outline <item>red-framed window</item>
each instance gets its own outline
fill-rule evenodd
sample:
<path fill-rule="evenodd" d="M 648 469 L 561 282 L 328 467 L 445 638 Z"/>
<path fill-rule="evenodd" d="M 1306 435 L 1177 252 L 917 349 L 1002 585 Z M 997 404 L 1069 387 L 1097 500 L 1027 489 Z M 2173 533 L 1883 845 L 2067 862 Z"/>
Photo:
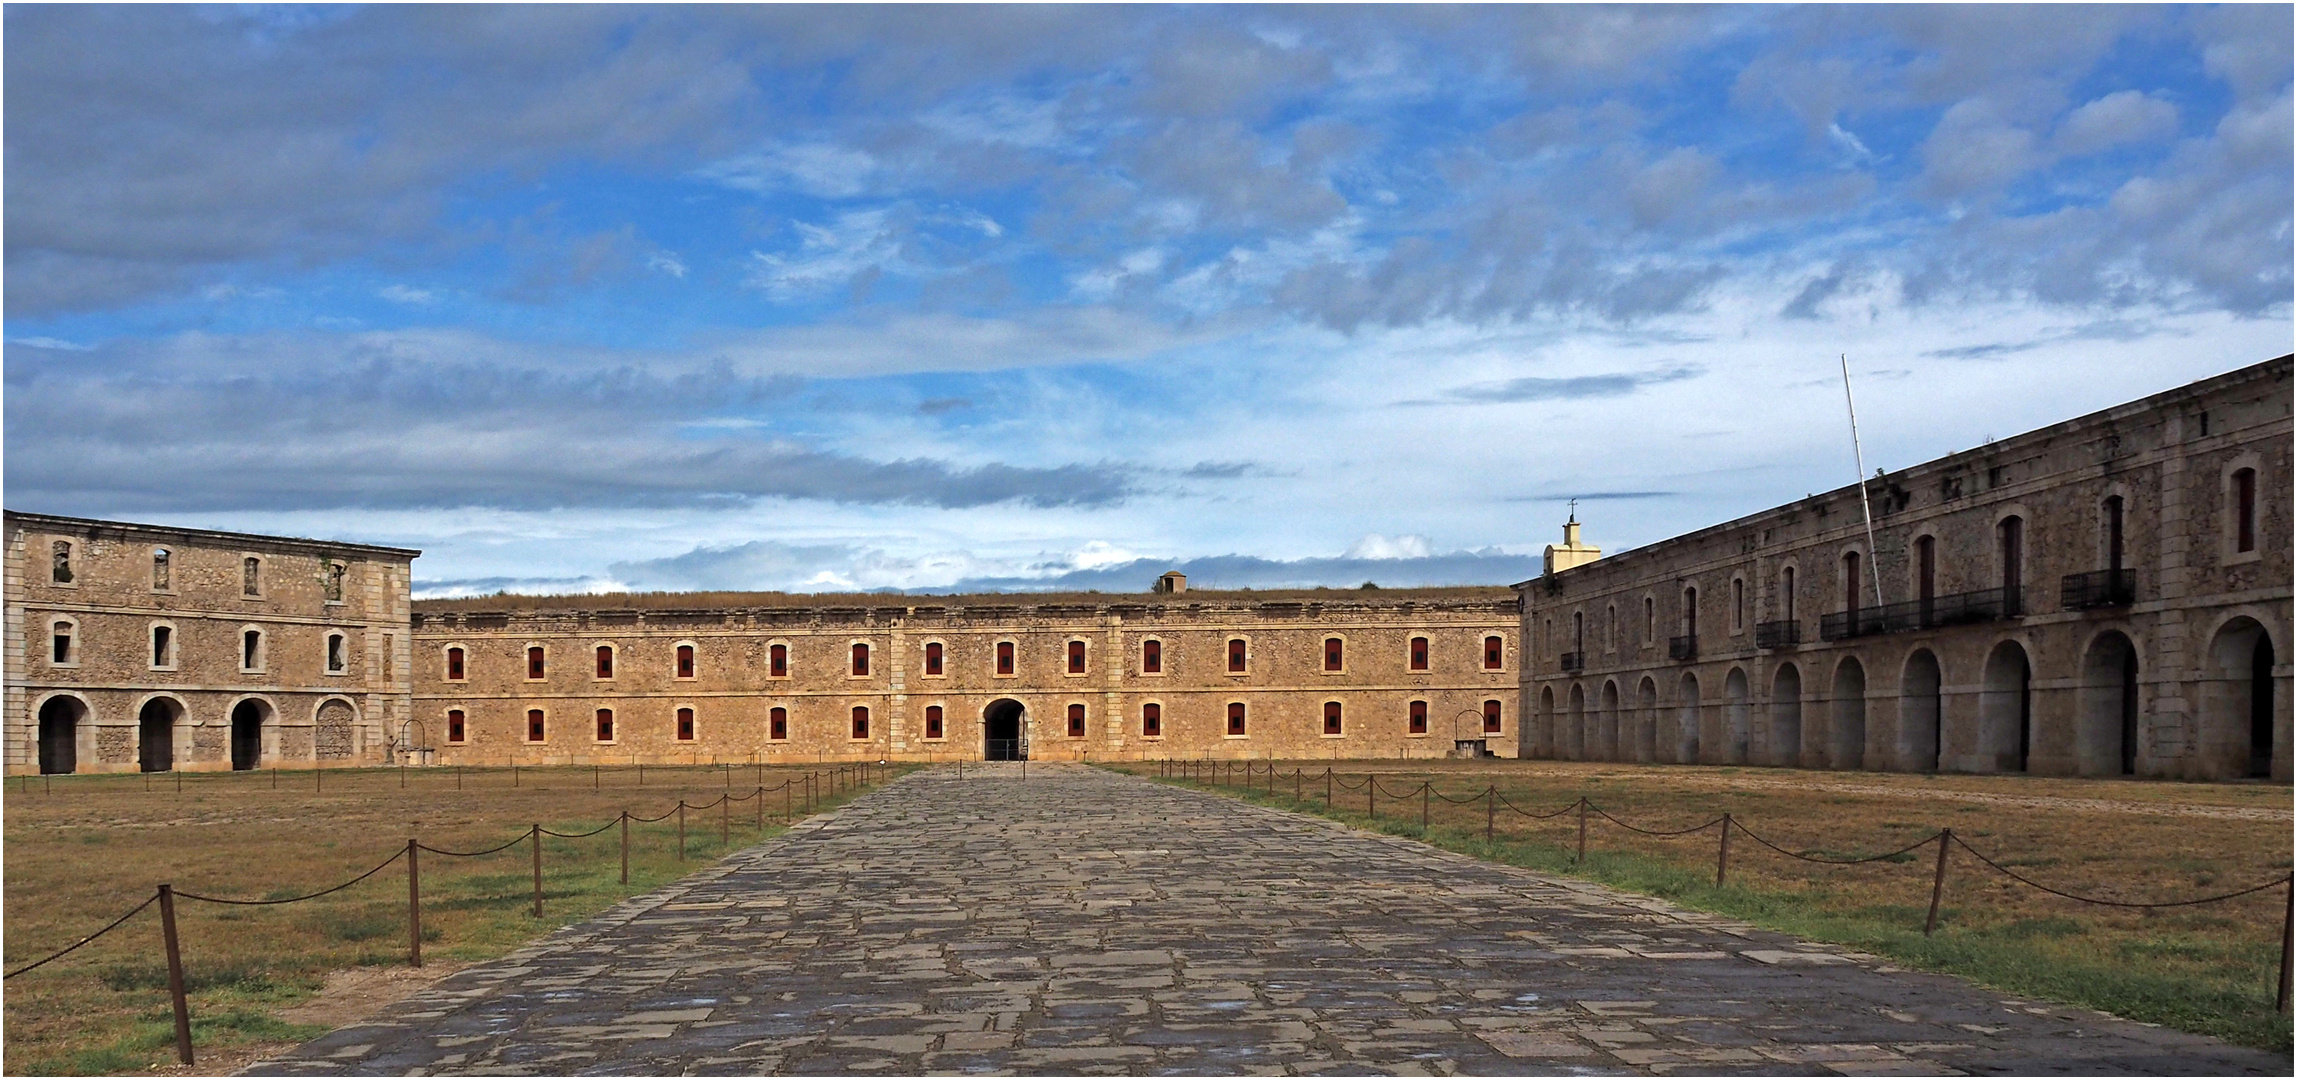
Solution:
<path fill-rule="evenodd" d="M 943 674 L 943 645 L 939 642 L 928 642 L 925 647 L 924 674 L 937 676 Z"/>
<path fill-rule="evenodd" d="M 465 653 L 462 647 L 451 647 L 446 652 L 446 671 L 445 678 L 451 680 L 461 680 L 465 678 Z"/>
<path fill-rule="evenodd" d="M 1324 703 L 1323 714 L 1323 729 L 1325 735 L 1339 735 L 1343 733 L 1342 722 L 1342 706 L 1340 702 L 1332 701 Z"/>
<path fill-rule="evenodd" d="M 596 677 L 602 679 L 614 678 L 614 650 L 612 646 L 602 645 L 597 647 L 595 651 L 596 663 Z"/>
<path fill-rule="evenodd" d="M 465 711 L 458 709 L 447 711 L 447 742 L 458 744 L 467 742 L 467 727 Z"/>
<path fill-rule="evenodd" d="M 788 739 L 788 717 L 786 707 L 772 707 L 769 711 L 769 739 L 779 741 Z"/>
<path fill-rule="evenodd" d="M 1156 639 L 1147 639 L 1142 642 L 1142 664 L 1141 669 L 1143 673 L 1161 673 L 1161 642 Z"/>
<path fill-rule="evenodd" d="M 694 710 L 690 707 L 681 707 L 675 710 L 675 737 L 677 741 L 694 741 L 696 737 Z"/>
<path fill-rule="evenodd" d="M 851 646 L 852 674 L 856 676 L 865 676 L 869 674 L 870 664 L 869 645 L 865 643 L 856 643 Z"/>
<path fill-rule="evenodd" d="M 1227 735 L 1244 735 L 1246 731 L 1246 706 L 1240 702 L 1232 702 L 1227 707 Z"/>
<path fill-rule="evenodd" d="M 1145 703 L 1142 709 L 1142 735 L 1152 737 L 1161 737 L 1161 706 L 1156 703 Z"/>
<path fill-rule="evenodd" d="M 996 672 L 1000 675 L 1012 675 L 1015 671 L 1015 648 L 1014 643 L 1007 641 L 1000 641 L 996 647 Z"/>
<path fill-rule="evenodd" d="M 1428 732 L 1428 706 L 1425 700 L 1413 700 L 1408 705 L 1408 729 L 1410 734 L 1424 734 Z"/>
<path fill-rule="evenodd" d="M 1338 672 L 1344 669 L 1344 640 L 1337 637 L 1327 637 L 1324 642 L 1324 670 L 1328 672 Z"/>
<path fill-rule="evenodd" d="M 1086 733 L 1086 724 L 1085 706 L 1081 704 L 1070 704 L 1067 709 L 1068 735 L 1073 738 L 1082 738 Z"/>
<path fill-rule="evenodd" d="M 1416 636 L 1409 640 L 1409 669 L 1415 671 L 1425 671 L 1429 669 L 1429 642 L 1426 637 Z"/>
<path fill-rule="evenodd" d="M 1501 732 L 1502 706 L 1500 700 L 1492 699 L 1483 702 L 1483 732 L 1488 734 Z"/>
<path fill-rule="evenodd" d="M 1086 672 L 1086 647 L 1085 642 L 1078 640 L 1071 640 L 1067 646 L 1067 656 L 1068 672 L 1072 674 L 1080 674 Z"/>
<path fill-rule="evenodd" d="M 1504 641 L 1499 635 L 1489 635 L 1484 638 L 1484 669 L 1489 670 L 1501 670 L 1504 665 Z"/>
<path fill-rule="evenodd" d="M 789 673 L 788 646 L 784 644 L 774 644 L 769 647 L 769 675 L 773 677 L 787 677 Z"/>
<path fill-rule="evenodd" d="M 1246 671 L 1247 651 L 1245 638 L 1233 638 L 1228 641 L 1227 652 L 1227 670 L 1232 673 Z"/>
<path fill-rule="evenodd" d="M 931 705 L 925 709 L 925 739 L 940 739 L 944 737 L 944 711 L 941 705 Z"/>
<path fill-rule="evenodd" d="M 545 652 L 544 648 L 539 646 L 532 646 L 527 649 L 527 678 L 537 680 L 545 678 L 546 673 Z"/>
<path fill-rule="evenodd" d="M 614 738 L 614 712 L 610 709 L 602 708 L 597 710 L 595 715 L 596 733 L 596 741 L 603 742 L 611 742 Z"/>
<path fill-rule="evenodd" d="M 527 727 L 526 731 L 527 741 L 531 743 L 537 743 L 545 741 L 546 735 L 546 717 L 544 711 L 540 709 L 529 709 L 526 715 Z"/>
<path fill-rule="evenodd" d="M 695 655 L 694 646 L 682 644 L 676 647 L 675 660 L 675 678 L 693 678 L 695 674 Z"/>
<path fill-rule="evenodd" d="M 851 713 L 851 737 L 855 739 L 865 739 L 869 737 L 869 728 L 870 716 L 868 706 L 854 706 Z"/>

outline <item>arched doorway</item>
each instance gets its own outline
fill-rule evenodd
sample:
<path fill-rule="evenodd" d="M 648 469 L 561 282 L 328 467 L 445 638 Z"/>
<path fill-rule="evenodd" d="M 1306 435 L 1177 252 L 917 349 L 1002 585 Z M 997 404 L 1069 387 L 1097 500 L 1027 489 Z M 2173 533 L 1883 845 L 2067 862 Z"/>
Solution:
<path fill-rule="evenodd" d="M 1637 694 L 1637 705 L 1634 724 L 1635 729 L 1636 761 L 1649 763 L 1659 760 L 1658 733 L 1658 704 L 1655 684 L 1651 678 L 1646 677 L 1641 681 Z"/>
<path fill-rule="evenodd" d="M 1748 760 L 1751 742 L 1750 697 L 1747 676 L 1742 668 L 1733 667 L 1726 676 L 1725 688 L 1727 728 L 1726 761 L 1730 764 L 1745 764 Z"/>
<path fill-rule="evenodd" d="M 2252 651 L 2251 666 L 2251 689 L 2249 705 L 2250 752 L 2248 775 L 2252 777 L 2270 777 L 2272 770 L 2275 704 L 2272 672 L 2275 664 L 2275 655 L 2270 638 L 2260 632 Z"/>
<path fill-rule="evenodd" d="M 1584 760 L 1586 755 L 1585 693 L 1582 686 L 1574 684 L 1570 691 L 1568 702 L 1568 714 L 1564 757 L 1569 760 Z"/>
<path fill-rule="evenodd" d="M 1834 675 L 1830 706 L 1828 766 L 1840 769 L 1863 769 L 1866 732 L 1866 682 L 1862 664 L 1854 657 L 1845 656 L 1840 662 Z"/>
<path fill-rule="evenodd" d="M 2272 673 L 2277 653 L 2263 627 L 2252 618 L 2238 617 L 2217 631 L 2208 654 L 2209 670 L 2203 686 L 2200 735 L 2206 775 L 2213 777 L 2270 777 L 2276 740 L 2277 689 Z"/>
<path fill-rule="evenodd" d="M 2082 667 L 2075 749 L 2077 775 L 2090 776 L 2135 776 L 2139 750 L 2140 689 L 2138 652 L 2127 636 L 2117 630 L 2100 634 L 2088 647 Z"/>
<path fill-rule="evenodd" d="M 172 769 L 174 762 L 174 731 L 182 712 L 181 704 L 167 698 L 154 698 L 144 704 L 139 714 L 138 731 L 139 763 L 143 772 L 164 772 Z"/>
<path fill-rule="evenodd" d="M 2015 641 L 2003 641 L 1989 654 L 1984 673 L 1980 713 L 1980 759 L 1990 764 L 1994 772 L 2026 772 L 2031 749 L 2032 721 L 2031 669 L 2026 650 Z"/>
<path fill-rule="evenodd" d="M 1771 764 L 1791 767 L 1801 764 L 1801 688 L 1799 670 L 1794 664 L 1781 664 L 1774 677 L 1769 706 L 1769 725 L 1768 750 Z"/>
<path fill-rule="evenodd" d="M 1598 748 L 1592 756 L 1605 761 L 1622 761 L 1624 756 L 1620 753 L 1619 720 L 1620 696 L 1615 681 L 1607 680 L 1603 686 L 1600 698 L 1599 729 Z"/>
<path fill-rule="evenodd" d="M 1022 703 L 1011 699 L 999 699 L 990 703 L 984 711 L 984 759 L 992 761 L 1011 761 L 1026 760 L 1028 749 L 1026 735 L 1026 711 Z"/>
<path fill-rule="evenodd" d="M 1701 726 L 1701 704 L 1700 687 L 1695 674 L 1686 671 L 1679 683 L 1676 734 L 1679 746 L 1687 750 L 1686 762 L 1700 761 Z"/>
<path fill-rule="evenodd" d="M 39 771 L 43 774 L 69 774 L 76 771 L 78 730 L 86 715 L 86 705 L 77 698 L 66 696 L 56 696 L 43 703 L 38 713 L 39 723 L 37 753 Z"/>
<path fill-rule="evenodd" d="M 257 769 L 262 759 L 263 730 L 269 711 L 263 703 L 251 699 L 240 702 L 232 711 L 230 721 L 230 748 L 232 769 L 241 771 Z"/>
<path fill-rule="evenodd" d="M 1535 735 L 1534 750 L 1535 756 L 1551 758 L 1558 757 L 1555 724 L 1555 701 L 1552 687 L 1542 687 L 1540 691 L 1538 725 Z"/>
<path fill-rule="evenodd" d="M 1927 649 L 1918 649 L 1905 662 L 1901 680 L 1899 735 L 1901 761 L 1908 770 L 1920 772 L 1936 772 L 1942 757 L 1941 697 L 1942 672 L 1935 655 Z"/>

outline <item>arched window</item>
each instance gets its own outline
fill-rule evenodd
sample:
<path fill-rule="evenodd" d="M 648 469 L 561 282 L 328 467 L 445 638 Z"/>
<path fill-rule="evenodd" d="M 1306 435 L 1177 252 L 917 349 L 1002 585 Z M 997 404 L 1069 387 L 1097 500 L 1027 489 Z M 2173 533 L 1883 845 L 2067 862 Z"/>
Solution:
<path fill-rule="evenodd" d="M 783 678 L 789 676 L 788 647 L 784 644 L 771 644 L 769 648 L 769 677 Z"/>
<path fill-rule="evenodd" d="M 1429 640 L 1422 636 L 1415 636 L 1410 639 L 1409 648 L 1409 669 L 1415 671 L 1425 671 L 1429 669 Z"/>
<path fill-rule="evenodd" d="M 529 709 L 526 715 L 526 741 L 533 743 L 539 743 L 545 741 L 546 733 L 546 717 L 543 709 Z"/>
<path fill-rule="evenodd" d="M 445 653 L 445 679 L 459 681 L 465 679 L 465 650 L 459 646 L 448 647 Z"/>
<path fill-rule="evenodd" d="M 1323 734 L 1328 735 L 1343 735 L 1342 704 L 1337 701 L 1327 701 L 1323 707 Z"/>
<path fill-rule="evenodd" d="M 2256 469 L 2243 467 L 2232 474 L 2232 515 L 2234 527 L 2236 553 L 2256 551 Z"/>
<path fill-rule="evenodd" d="M 769 709 L 769 739 L 777 741 L 787 740 L 788 736 L 788 717 L 786 708 L 777 706 Z"/>
<path fill-rule="evenodd" d="M 1069 674 L 1082 674 L 1086 672 L 1086 643 L 1081 640 L 1072 640 L 1067 643 L 1067 670 Z"/>
<path fill-rule="evenodd" d="M 1016 663 L 1014 642 L 1009 641 L 1001 641 L 997 643 L 995 656 L 996 674 L 1007 676 L 1015 674 Z"/>
<path fill-rule="evenodd" d="M 57 619 L 52 621 L 50 630 L 51 642 L 51 664 L 59 666 L 72 666 L 78 664 L 78 628 L 75 621 L 68 619 Z"/>
<path fill-rule="evenodd" d="M 1232 702 L 1227 705 L 1227 734 L 1231 736 L 1243 736 L 1246 732 L 1246 706 L 1240 702 Z"/>
<path fill-rule="evenodd" d="M 925 739 L 942 739 L 944 735 L 944 708 L 939 705 L 930 705 L 925 709 Z"/>
<path fill-rule="evenodd" d="M 690 679 L 695 677 L 695 646 L 688 644 L 680 644 L 675 647 L 674 678 Z"/>
<path fill-rule="evenodd" d="M 867 739 L 869 735 L 870 712 L 867 706 L 854 706 L 851 712 L 851 738 L 858 740 Z"/>
<path fill-rule="evenodd" d="M 866 643 L 854 643 L 851 647 L 851 674 L 855 676 L 867 676 L 870 672 L 870 646 Z"/>
<path fill-rule="evenodd" d="M 242 636 L 242 671 L 259 672 L 265 669 L 266 663 L 265 635 L 260 629 L 243 629 Z"/>
<path fill-rule="evenodd" d="M 943 661 L 944 647 L 942 642 L 929 642 L 925 645 L 924 668 L 924 674 L 931 676 L 938 676 L 943 675 Z"/>
<path fill-rule="evenodd" d="M 243 597 L 261 597 L 261 571 L 262 559 L 254 556 L 243 557 L 242 572 Z"/>
<path fill-rule="evenodd" d="M 614 714 L 612 710 L 607 708 L 596 709 L 595 718 L 596 727 L 595 740 L 602 743 L 614 741 L 615 732 L 614 727 Z"/>
<path fill-rule="evenodd" d="M 75 569 L 73 563 L 73 545 L 71 541 L 58 539 L 51 544 L 52 561 L 51 566 L 51 581 L 55 584 L 69 585 L 75 583 Z"/>
<path fill-rule="evenodd" d="M 1072 703 L 1067 708 L 1067 725 L 1068 735 L 1073 738 L 1080 738 L 1086 735 L 1086 713 L 1085 706 L 1080 703 Z"/>
<path fill-rule="evenodd" d="M 447 711 L 446 720 L 446 731 L 447 741 L 452 744 L 460 744 L 467 741 L 467 728 L 465 712 L 459 708 Z"/>
<path fill-rule="evenodd" d="M 325 669 L 328 674 L 344 674 L 347 668 L 346 641 L 345 635 L 331 632 L 325 636 Z"/>
<path fill-rule="evenodd" d="M 595 678 L 600 679 L 612 679 L 615 675 L 615 660 L 614 647 L 610 645 L 598 645 L 595 650 Z"/>
<path fill-rule="evenodd" d="M 1497 635 L 1487 635 L 1484 639 L 1484 669 L 1489 670 L 1501 670 L 1504 666 L 1505 653 L 1503 638 Z"/>
<path fill-rule="evenodd" d="M 529 646 L 527 650 L 527 680 L 543 680 L 546 676 L 545 648 L 541 646 Z"/>
<path fill-rule="evenodd" d="M 173 627 L 167 624 L 153 624 L 151 628 L 151 667 L 155 669 L 171 669 L 176 666 L 175 642 Z"/>
<path fill-rule="evenodd" d="M 1161 737 L 1161 706 L 1156 703 L 1145 703 L 1142 708 L 1142 733 L 1144 737 Z"/>
<path fill-rule="evenodd" d="M 328 561 L 325 565 L 324 590 L 324 600 L 329 603 L 341 603 L 344 598 L 344 580 L 347 574 L 347 565 L 337 561 Z"/>
<path fill-rule="evenodd" d="M 690 707 L 680 707 L 675 710 L 675 740 L 689 742 L 696 740 L 696 733 L 694 709 Z"/>
<path fill-rule="evenodd" d="M 1426 734 L 1428 730 L 1428 703 L 1422 699 L 1409 702 L 1408 711 L 1408 731 L 1412 734 Z"/>
<path fill-rule="evenodd" d="M 1499 700 L 1493 699 L 1484 701 L 1482 709 L 1483 719 L 1482 731 L 1487 734 L 1494 734 L 1502 731 L 1502 706 Z"/>
<path fill-rule="evenodd" d="M 1142 642 L 1142 673 L 1147 674 L 1161 674 L 1161 643 L 1158 639 L 1150 638 Z"/>
<path fill-rule="evenodd" d="M 1247 650 L 1245 638 L 1231 638 L 1227 644 L 1227 670 L 1231 673 L 1241 673 L 1247 671 Z"/>
<path fill-rule="evenodd" d="M 152 590 L 161 592 L 170 591 L 172 578 L 171 552 L 164 547 L 154 549 L 152 557 Z"/>
<path fill-rule="evenodd" d="M 1328 672 L 1339 672 L 1344 670 L 1344 640 L 1337 637 L 1327 637 L 1324 642 L 1324 670 Z"/>

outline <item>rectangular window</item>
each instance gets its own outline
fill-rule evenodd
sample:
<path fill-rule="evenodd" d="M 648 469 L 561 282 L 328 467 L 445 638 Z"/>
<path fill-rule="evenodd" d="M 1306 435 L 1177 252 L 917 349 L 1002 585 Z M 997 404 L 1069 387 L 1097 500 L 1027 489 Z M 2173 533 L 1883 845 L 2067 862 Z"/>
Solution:
<path fill-rule="evenodd" d="M 328 562 L 326 566 L 324 586 L 324 598 L 326 602 L 339 603 L 343 601 L 343 589 L 344 579 L 347 573 L 347 565 L 337 562 Z"/>
<path fill-rule="evenodd" d="M 1344 669 L 1344 640 L 1336 637 L 1328 637 L 1324 643 L 1324 670 L 1328 672 L 1338 672 Z"/>
<path fill-rule="evenodd" d="M 466 718 L 463 710 L 458 709 L 447 711 L 447 742 L 457 744 L 463 743 L 467 740 Z"/>
<path fill-rule="evenodd" d="M 944 711 L 942 706 L 938 705 L 927 706 L 925 713 L 925 739 L 940 739 L 944 737 Z"/>
<path fill-rule="evenodd" d="M 774 707 L 769 710 L 769 738 L 778 741 L 788 739 L 788 721 L 786 707 Z"/>
<path fill-rule="evenodd" d="M 1151 674 L 1161 673 L 1161 642 L 1155 639 L 1148 639 L 1142 643 L 1142 673 Z"/>
<path fill-rule="evenodd" d="M 611 742 L 614 738 L 614 716 L 612 710 L 603 708 L 596 711 L 596 742 Z"/>
<path fill-rule="evenodd" d="M 465 653 L 462 647 L 450 647 L 446 652 L 446 671 L 445 678 L 449 680 L 463 680 L 465 676 Z"/>
<path fill-rule="evenodd" d="M 851 739 L 867 739 L 869 735 L 869 709 L 865 706 L 854 706 L 851 713 Z"/>
<path fill-rule="evenodd" d="M 58 623 L 52 627 L 52 662 L 59 664 L 70 663 L 73 631 L 70 624 Z M 255 651 L 251 643 L 248 652 L 250 658 L 242 667 L 251 668 L 255 666 L 252 659 Z M 249 630 L 248 634 L 252 643 L 255 632 Z"/>
<path fill-rule="evenodd" d="M 546 729 L 544 711 L 539 709 L 530 709 L 527 713 L 527 741 L 531 743 L 537 743 L 545 741 Z"/>
<path fill-rule="evenodd" d="M 243 633 L 243 668 L 252 670 L 262 668 L 262 632 L 257 630 L 248 630 Z"/>
<path fill-rule="evenodd" d="M 545 678 L 546 671 L 545 664 L 545 651 L 543 647 L 533 646 L 527 649 L 527 679 L 532 680 L 539 680 Z"/>
<path fill-rule="evenodd" d="M 769 676 L 774 677 L 786 677 L 789 673 L 787 645 L 781 644 L 774 644 L 769 647 Z"/>
<path fill-rule="evenodd" d="M 1342 735 L 1342 706 L 1340 702 L 1334 701 L 1325 703 L 1323 709 L 1323 731 L 1325 735 Z"/>
<path fill-rule="evenodd" d="M 1246 671 L 1246 643 L 1244 639 L 1236 638 L 1228 640 L 1228 671 L 1232 673 L 1238 673 Z"/>
<path fill-rule="evenodd" d="M 943 645 L 939 642 L 928 642 L 925 647 L 925 658 L 924 671 L 926 675 L 938 676 L 943 674 Z"/>
<path fill-rule="evenodd" d="M 261 593 L 261 559 L 250 556 L 243 559 L 243 597 L 259 597 Z"/>
<path fill-rule="evenodd" d="M 679 741 L 693 741 L 695 737 L 695 723 L 694 710 L 689 707 L 681 707 L 675 711 L 675 738 Z"/>
<path fill-rule="evenodd" d="M 152 628 L 152 667 L 170 667 L 172 632 L 171 627 L 156 626 Z"/>
<path fill-rule="evenodd" d="M 1429 667 L 1429 643 L 1427 638 L 1415 636 L 1410 639 L 1409 648 L 1409 669 L 1415 671 L 1426 671 Z"/>
<path fill-rule="evenodd" d="M 71 584 L 74 580 L 74 572 L 72 564 L 72 546 L 69 541 L 57 540 L 52 543 L 52 559 L 51 576 L 52 582 L 59 584 Z"/>
<path fill-rule="evenodd" d="M 1086 733 L 1086 725 L 1085 706 L 1081 704 L 1070 704 L 1067 709 L 1068 735 L 1073 738 L 1082 738 Z"/>
<path fill-rule="evenodd" d="M 597 647 L 595 651 L 596 663 L 596 677 L 600 679 L 610 679 L 614 677 L 614 649 L 610 646 L 602 645 Z"/>
<path fill-rule="evenodd" d="M 1015 647 L 1013 642 L 998 642 L 996 649 L 996 673 L 1000 675 L 1013 675 L 1015 670 Z"/>
<path fill-rule="evenodd" d="M 167 548 L 154 549 L 153 558 L 153 576 L 152 587 L 154 591 L 168 591 L 171 587 L 171 553 Z"/>
<path fill-rule="evenodd" d="M 1792 622 L 1797 621 L 1796 572 L 1793 566 L 1782 568 L 1780 580 L 1783 597 L 1782 605 L 1785 621 Z"/>
<path fill-rule="evenodd" d="M 1732 628 L 1734 632 L 1743 631 L 1745 623 L 1745 581 L 1739 577 L 1731 580 L 1732 608 Z"/>
<path fill-rule="evenodd" d="M 1483 704 L 1483 732 L 1487 734 L 1497 733 L 1501 732 L 1501 702 L 1497 700 L 1486 700 Z"/>
<path fill-rule="evenodd" d="M 1645 623 L 1643 639 L 1646 645 L 1655 641 L 1656 633 L 1655 610 L 1655 599 L 1651 597 L 1644 597 L 1644 603 Z"/>
<path fill-rule="evenodd" d="M 1426 701 L 1416 700 L 1409 703 L 1408 714 L 1408 731 L 1412 734 L 1426 734 L 1428 730 L 1428 706 Z"/>
<path fill-rule="evenodd" d="M 1086 670 L 1086 649 L 1085 642 L 1072 640 L 1067 645 L 1067 658 L 1068 670 L 1069 674 L 1083 674 Z"/>
<path fill-rule="evenodd" d="M 675 677 L 685 679 L 695 677 L 695 650 L 693 645 L 677 645 L 675 652 Z"/>
<path fill-rule="evenodd" d="M 2118 495 L 2106 499 L 2107 560 L 2109 569 L 2120 570 L 2123 566 L 2125 557 L 2124 542 L 2124 499 Z"/>
<path fill-rule="evenodd" d="M 1149 737 L 1161 737 L 1161 705 L 1154 703 L 1143 704 L 1142 715 L 1142 735 Z"/>
<path fill-rule="evenodd" d="M 1504 666 L 1504 644 L 1501 636 L 1491 635 L 1484 638 L 1484 669 L 1489 670 L 1501 670 Z"/>
<path fill-rule="evenodd" d="M 346 668 L 344 643 L 343 635 L 331 634 L 326 637 L 326 670 L 331 673 L 342 673 Z"/>
<path fill-rule="evenodd" d="M 1237 702 L 1227 705 L 1227 734 L 1233 736 L 1241 736 L 1245 734 L 1246 708 L 1243 703 Z"/>
<path fill-rule="evenodd" d="M 851 673 L 856 676 L 865 676 L 869 674 L 869 646 L 865 643 L 854 643 L 851 648 L 852 663 L 851 668 Z"/>
<path fill-rule="evenodd" d="M 2246 468 L 2237 471 L 2233 474 L 2236 530 L 2236 551 L 2245 553 L 2256 550 L 2255 470 Z"/>

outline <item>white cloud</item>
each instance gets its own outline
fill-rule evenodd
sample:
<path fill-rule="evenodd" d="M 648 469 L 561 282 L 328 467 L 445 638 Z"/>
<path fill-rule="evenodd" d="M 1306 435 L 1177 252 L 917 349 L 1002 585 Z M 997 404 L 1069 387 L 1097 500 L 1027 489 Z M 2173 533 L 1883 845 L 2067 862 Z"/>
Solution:
<path fill-rule="evenodd" d="M 377 290 L 376 296 L 397 303 L 413 305 L 427 305 L 437 301 L 438 295 L 435 290 L 414 287 L 402 284 L 393 284 Z"/>
<path fill-rule="evenodd" d="M 688 271 L 688 266 L 674 254 L 667 252 L 656 252 L 649 256 L 647 262 L 648 268 L 668 275 L 674 278 L 683 279 Z"/>
<path fill-rule="evenodd" d="M 825 142 L 774 146 L 758 152 L 718 161 L 696 171 L 697 178 L 749 193 L 767 195 L 793 190 L 825 198 L 851 198 L 867 192 L 879 166 L 876 158 L 862 151 Z"/>
<path fill-rule="evenodd" d="M 35 348 L 65 351 L 83 352 L 92 350 L 93 346 L 81 344 L 53 337 L 37 336 L 11 339 L 7 343 Z"/>
<path fill-rule="evenodd" d="M 2076 156 L 2091 154 L 2129 143 L 2155 141 L 2176 135 L 2179 114 L 2174 104 L 2131 90 L 2124 90 L 2093 100 L 2075 110 L 2061 121 L 2052 139 L 2054 149 L 2061 154 Z"/>
<path fill-rule="evenodd" d="M 1349 559 L 1400 559 L 1429 557 L 1432 550 L 1429 538 L 1414 534 L 1399 535 L 1392 538 L 1374 533 L 1364 535 L 1348 548 L 1342 557 Z"/>

